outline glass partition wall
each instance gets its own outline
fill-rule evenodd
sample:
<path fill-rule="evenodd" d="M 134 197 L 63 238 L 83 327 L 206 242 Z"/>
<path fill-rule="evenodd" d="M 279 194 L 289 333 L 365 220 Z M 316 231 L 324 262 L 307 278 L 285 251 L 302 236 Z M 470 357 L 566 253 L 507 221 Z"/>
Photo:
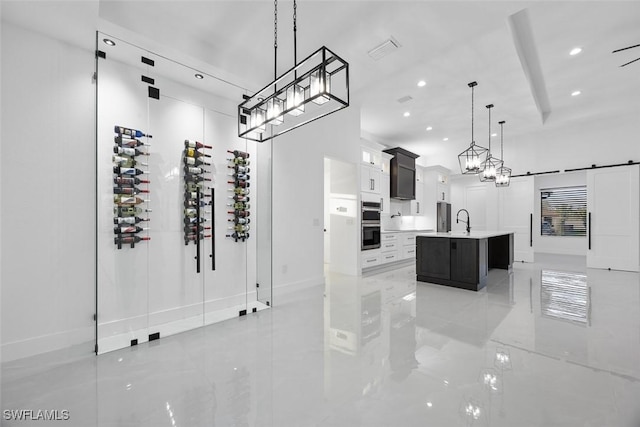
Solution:
<path fill-rule="evenodd" d="M 243 92 L 241 88 L 103 33 L 97 33 L 96 86 L 97 110 L 96 124 L 97 164 L 97 228 L 96 353 L 102 353 L 137 344 L 268 308 L 272 301 L 271 264 L 271 143 L 258 144 L 237 137 L 236 108 Z"/>

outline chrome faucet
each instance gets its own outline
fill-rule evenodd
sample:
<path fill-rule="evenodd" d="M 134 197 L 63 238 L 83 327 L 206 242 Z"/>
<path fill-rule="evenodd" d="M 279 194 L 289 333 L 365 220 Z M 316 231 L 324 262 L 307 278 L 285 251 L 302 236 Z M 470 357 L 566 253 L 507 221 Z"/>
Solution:
<path fill-rule="evenodd" d="M 390 218 L 392 218 L 402 216 L 401 212 L 397 211 L 399 212 L 396 214 L 391 215 Z"/>
<path fill-rule="evenodd" d="M 461 209 L 457 212 L 456 217 L 456 223 L 458 223 L 461 221 L 465 223 L 466 223 L 466 232 L 469 233 L 470 233 L 471 229 L 470 225 L 470 221 L 469 212 L 465 209 Z M 462 220 L 459 220 L 459 215 L 462 211 L 466 212 L 467 216 L 467 220 L 466 221 Z"/>

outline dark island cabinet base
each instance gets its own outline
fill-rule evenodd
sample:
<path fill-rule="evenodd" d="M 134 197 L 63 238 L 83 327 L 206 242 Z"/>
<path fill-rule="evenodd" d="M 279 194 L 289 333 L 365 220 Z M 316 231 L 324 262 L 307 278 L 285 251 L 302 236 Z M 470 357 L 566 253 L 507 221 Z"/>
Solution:
<path fill-rule="evenodd" d="M 488 269 L 493 268 L 511 269 L 513 261 L 513 233 L 487 238 L 457 238 L 417 236 L 417 244 L 416 271 L 418 281 L 433 283 L 448 286 L 477 291 L 485 287 L 487 283 Z"/>

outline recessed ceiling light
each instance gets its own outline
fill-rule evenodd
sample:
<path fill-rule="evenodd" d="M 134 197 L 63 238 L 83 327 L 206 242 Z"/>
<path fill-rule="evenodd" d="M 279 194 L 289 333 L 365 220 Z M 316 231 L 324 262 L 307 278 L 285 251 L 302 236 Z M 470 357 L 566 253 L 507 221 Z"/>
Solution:
<path fill-rule="evenodd" d="M 106 38 L 102 40 L 104 41 L 103 42 L 108 45 L 111 46 L 115 46 L 116 44 L 113 40 Z"/>
<path fill-rule="evenodd" d="M 409 113 L 408 111 L 403 114 L 404 117 L 409 117 L 410 115 L 410 111 Z"/>
<path fill-rule="evenodd" d="M 582 48 L 578 47 L 576 47 L 572 49 L 569 54 L 572 56 L 574 56 L 582 52 Z"/>
<path fill-rule="evenodd" d="M 581 94 L 581 91 L 577 90 L 573 92 L 572 91 L 571 96 L 577 96 Z"/>
<path fill-rule="evenodd" d="M 426 129 L 427 131 L 431 131 L 433 129 L 432 126 L 428 126 Z"/>
<path fill-rule="evenodd" d="M 426 81 L 422 80 L 420 80 L 417 84 L 418 87 L 424 87 L 426 85 Z"/>
<path fill-rule="evenodd" d="M 493 133 L 492 132 L 491 137 L 496 137 L 497 135 L 497 133 Z"/>
<path fill-rule="evenodd" d="M 443 138 L 443 141 L 448 141 L 449 139 L 450 138 L 447 137 Z"/>
<path fill-rule="evenodd" d="M 197 73 L 195 74 L 195 78 L 199 79 L 203 79 L 205 77 L 201 74 Z"/>

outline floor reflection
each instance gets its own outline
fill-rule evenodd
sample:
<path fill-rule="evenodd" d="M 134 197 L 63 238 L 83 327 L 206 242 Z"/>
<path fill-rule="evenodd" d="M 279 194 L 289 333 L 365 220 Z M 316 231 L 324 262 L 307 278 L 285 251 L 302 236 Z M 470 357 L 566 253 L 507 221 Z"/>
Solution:
<path fill-rule="evenodd" d="M 70 409 L 69 426 L 320 426 L 327 427 L 350 426 L 640 426 L 640 274 L 586 269 L 583 259 L 556 257 L 531 264 L 515 265 L 513 271 L 491 270 L 488 286 L 479 293 L 415 281 L 415 269 L 408 267 L 364 278 L 327 274 L 325 284 L 280 294 L 273 309 L 97 357 L 87 353 L 56 352 L 2 365 L 2 409 Z M 3 427 L 27 425 L 3 420 Z"/>

